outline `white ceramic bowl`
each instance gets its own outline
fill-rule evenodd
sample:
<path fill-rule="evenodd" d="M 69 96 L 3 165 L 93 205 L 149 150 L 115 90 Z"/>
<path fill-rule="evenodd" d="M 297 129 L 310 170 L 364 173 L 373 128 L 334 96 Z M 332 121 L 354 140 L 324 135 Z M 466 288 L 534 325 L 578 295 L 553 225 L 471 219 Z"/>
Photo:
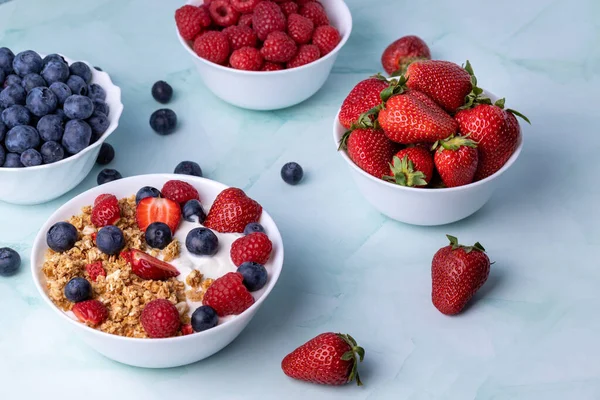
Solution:
<path fill-rule="evenodd" d="M 516 150 L 503 167 L 494 174 L 482 180 L 461 187 L 433 189 L 405 187 L 378 179 L 362 170 L 350 159 L 345 151 L 338 152 L 348 165 L 351 175 L 362 194 L 369 203 L 383 214 L 395 220 L 409 224 L 427 226 L 443 225 L 461 220 L 471 215 L 477 211 L 489 200 L 498 184 L 498 179 L 505 171 L 511 167 L 520 155 L 523 145 L 521 136 Z M 339 122 L 339 111 L 335 118 L 333 126 L 333 136 L 336 152 L 340 140 L 346 130 Z M 488 98 L 494 97 L 488 94 Z"/>
<path fill-rule="evenodd" d="M 55 312 L 57 316 L 79 335 L 90 346 L 108 358 L 133 366 L 152 368 L 164 368 L 186 365 L 207 358 L 222 349 L 236 338 L 252 319 L 275 285 L 280 275 L 283 264 L 283 245 L 281 236 L 275 223 L 264 209 L 260 220 L 273 244 L 273 253 L 266 267 L 269 273 L 268 280 L 264 288 L 254 293 L 255 303 L 241 314 L 209 330 L 185 336 L 161 339 L 150 339 L 130 338 L 109 334 L 89 327 L 71 318 L 64 312 L 55 306 L 47 295 L 45 278 L 41 270 L 48 247 L 46 243 L 46 232 L 54 223 L 65 220 L 73 215 L 78 214 L 83 206 L 93 204 L 94 199 L 101 193 L 113 193 L 119 198 L 135 194 L 139 188 L 148 185 L 160 188 L 167 181 L 173 179 L 185 180 L 194 186 L 198 191 L 205 207 L 212 203 L 217 195 L 228 186 L 207 179 L 183 175 L 163 174 L 154 174 L 130 177 L 108 183 L 89 190 L 70 200 L 55 212 L 41 228 L 34 242 L 31 257 L 31 269 L 34 281 L 40 295 Z"/>
<path fill-rule="evenodd" d="M 92 83 L 96 83 L 103 87 L 106 92 L 106 102 L 110 108 L 108 118 L 111 124 L 100 139 L 77 154 L 64 159 L 55 163 L 25 168 L 0 168 L 0 200 L 15 204 L 28 205 L 44 203 L 59 197 L 77 186 L 89 173 L 94 165 L 102 144 L 117 128 L 123 109 L 123 105 L 121 101 L 121 89 L 113 83 L 107 72 L 98 71 L 89 63 L 84 61 L 90 68 L 92 72 Z M 69 64 L 75 62 L 63 56 Z"/>
<path fill-rule="evenodd" d="M 177 33 L 181 44 L 193 58 L 204 84 L 218 97 L 228 103 L 242 108 L 256 110 L 274 110 L 293 106 L 307 99 L 313 95 L 323 86 L 329 75 L 340 50 L 346 43 L 351 33 L 352 27 L 352 19 L 349 9 L 343 0 L 326 0 L 321 2 L 325 8 L 332 24 L 339 30 L 342 38 L 337 47 L 331 52 L 317 61 L 304 66 L 287 70 L 266 72 L 244 71 L 226 67 L 208 61 L 198 56 L 184 39 Z M 190 0 L 188 4 L 198 5 L 204 2 L 201 0 Z"/>

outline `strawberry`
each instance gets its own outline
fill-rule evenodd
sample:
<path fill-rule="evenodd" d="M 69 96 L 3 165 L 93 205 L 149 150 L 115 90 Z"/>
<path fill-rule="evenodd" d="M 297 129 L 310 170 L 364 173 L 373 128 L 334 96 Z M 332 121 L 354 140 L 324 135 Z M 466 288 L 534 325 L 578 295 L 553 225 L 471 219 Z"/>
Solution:
<path fill-rule="evenodd" d="M 203 305 L 207 305 L 213 308 L 217 313 L 221 317 L 229 315 L 236 315 L 240 314 L 248 308 L 254 303 L 254 299 L 243 283 L 243 276 L 236 272 L 230 272 L 215 280 L 206 291 L 203 300 Z"/>
<path fill-rule="evenodd" d="M 230 52 L 229 42 L 226 36 L 222 32 L 216 31 L 207 31 L 196 38 L 193 44 L 193 51 L 199 56 L 207 60 L 217 64 L 224 64 L 228 59 Z"/>
<path fill-rule="evenodd" d="M 371 175 L 381 179 L 385 175 L 389 174 L 390 169 L 389 164 L 397 150 L 398 145 L 391 141 L 380 129 L 368 128 L 359 128 L 348 132 L 342 139 L 340 146 L 341 149 L 346 149 L 349 158 L 360 168 Z"/>
<path fill-rule="evenodd" d="M 453 187 L 465 185 L 472 182 L 478 165 L 478 156 L 477 145 L 474 141 L 462 136 L 457 136 L 443 140 L 438 143 L 434 144 L 434 148 L 437 148 L 434 155 L 434 163 L 443 183 L 447 187 Z"/>
<path fill-rule="evenodd" d="M 421 147 L 409 147 L 399 151 L 393 158 L 392 162 L 389 166 L 390 176 L 384 176 L 383 179 L 397 184 L 402 186 L 415 187 L 424 187 L 432 180 L 434 165 L 433 159 L 428 149 Z"/>
<path fill-rule="evenodd" d="M 73 306 L 72 311 L 77 318 L 82 322 L 86 323 L 91 326 L 95 326 L 99 325 L 107 319 L 108 315 L 108 311 L 105 305 L 101 302 L 97 300 L 85 300 L 87 301 L 78 302 Z"/>
<path fill-rule="evenodd" d="M 230 26 L 226 28 L 222 31 L 228 39 L 229 43 L 230 49 L 234 51 L 240 49 L 244 47 L 257 47 L 257 38 L 256 34 L 250 27 L 237 25 L 239 26 Z"/>
<path fill-rule="evenodd" d="M 357 370 L 358 362 L 364 359 L 364 349 L 358 346 L 356 342 L 350 335 L 329 332 L 321 334 L 305 343 L 286 356 L 282 361 L 281 366 L 284 373 L 292 378 L 318 384 L 337 385 L 342 385 L 355 380 L 360 387 L 362 383 Z"/>
<path fill-rule="evenodd" d="M 287 25 L 287 31 L 290 37 L 298 44 L 306 44 L 310 42 L 313 36 L 314 26 L 313 22 L 309 19 L 298 14 L 292 14 L 288 16 Z"/>
<path fill-rule="evenodd" d="M 490 271 L 490 261 L 483 247 L 478 243 L 472 246 L 459 245 L 456 237 L 447 235 L 451 244 L 437 251 L 432 260 L 432 302 L 437 309 L 444 314 L 449 315 L 458 314 L 473 296 L 486 281 Z"/>
<path fill-rule="evenodd" d="M 163 197 L 172 200 L 177 203 L 181 205 L 185 204 L 187 201 L 195 199 L 196 200 L 200 200 L 198 192 L 192 185 L 186 182 L 179 180 L 170 180 L 165 183 L 161 191 Z"/>
<path fill-rule="evenodd" d="M 296 2 L 292 1 L 286 1 L 279 4 L 280 7 L 285 16 L 289 17 L 293 14 L 297 14 L 299 10 L 299 6 Z"/>
<path fill-rule="evenodd" d="M 240 13 L 244 13 L 243 14 L 252 12 L 257 4 L 258 4 L 260 0 L 230 0 L 231 4 L 231 5 L 234 9 Z"/>
<path fill-rule="evenodd" d="M 312 43 L 318 47 L 322 56 L 328 55 L 331 51 L 335 49 L 341 40 L 340 34 L 338 30 L 332 26 L 326 25 L 322 25 L 324 26 L 319 26 L 315 29 L 312 40 Z"/>
<path fill-rule="evenodd" d="M 97 197 L 92 208 L 91 221 L 97 228 L 115 224 L 121 218 L 119 204 L 117 199 L 114 195 L 104 194 Z"/>
<path fill-rule="evenodd" d="M 176 24 L 180 34 L 185 40 L 193 40 L 203 29 L 204 10 L 199 7 L 189 5 L 185 5 L 176 10 L 175 17 Z"/>
<path fill-rule="evenodd" d="M 216 198 L 204 222 L 204 226 L 221 233 L 231 233 L 233 232 L 242 233 L 247 224 L 253 222 L 258 222 L 262 213 L 262 208 L 259 203 L 248 197 L 241 189 L 235 188 L 229 188 L 222 191 Z"/>
<path fill-rule="evenodd" d="M 209 12 L 211 17 L 215 24 L 224 27 L 235 25 L 238 21 L 240 13 L 233 7 L 229 0 L 213 0 L 208 7 Z"/>
<path fill-rule="evenodd" d="M 261 53 L 267 61 L 284 63 L 292 59 L 296 55 L 297 49 L 296 42 L 285 33 L 280 31 L 269 33 L 269 34 L 264 42 L 262 49 L 260 51 Z"/>
<path fill-rule="evenodd" d="M 179 205 L 174 201 L 164 198 L 147 197 L 141 200 L 136 207 L 136 219 L 139 229 L 145 232 L 149 225 L 154 222 L 162 222 L 168 225 L 173 234 L 176 231 L 181 219 L 181 210 Z"/>
<path fill-rule="evenodd" d="M 381 104 L 380 93 L 390 85 L 386 79 L 378 77 L 373 77 L 360 82 L 353 88 L 344 101 L 339 112 L 339 121 L 346 129 L 350 129 L 354 123 L 358 121 L 359 117 L 373 108 Z"/>
<path fill-rule="evenodd" d="M 328 17 L 325 10 L 321 4 L 315 1 L 310 1 L 302 5 L 300 9 L 300 15 L 301 15 L 312 20 L 315 26 L 316 27 L 330 24 Z"/>
<path fill-rule="evenodd" d="M 284 66 L 282 64 L 270 62 L 266 62 L 263 64 L 263 68 L 262 66 L 261 71 L 276 71 L 283 70 L 284 68 Z"/>
<path fill-rule="evenodd" d="M 425 59 L 427 60 L 431 59 L 430 49 L 424 41 L 417 36 L 409 35 L 410 36 L 405 36 L 391 43 L 384 51 L 382 55 L 381 61 L 384 69 L 388 74 L 395 75 L 399 73 L 405 73 L 406 69 L 412 62 Z"/>
<path fill-rule="evenodd" d="M 178 276 L 181 273 L 174 267 L 167 263 L 136 249 L 131 249 L 127 258 L 131 265 L 132 272 L 141 278 L 147 280 L 164 280 L 169 278 Z"/>
<path fill-rule="evenodd" d="M 434 142 L 448 137 L 457 132 L 458 126 L 455 120 L 424 94 L 416 91 L 410 91 L 395 95 L 386 100 L 385 107 L 379 112 L 378 120 L 381 127 L 389 138 L 398 143 L 407 144 L 423 142 Z"/>
<path fill-rule="evenodd" d="M 163 338 L 172 337 L 176 335 L 180 329 L 181 325 L 178 309 L 168 300 L 164 299 L 155 299 L 146 304 L 140 315 L 140 323 L 150 338 Z"/>
<path fill-rule="evenodd" d="M 410 89 L 416 90 L 425 93 L 441 107 L 452 114 L 465 104 L 467 95 L 471 93 L 476 84 L 470 64 L 468 60 L 465 69 L 451 62 L 438 60 L 420 60 L 412 63 L 408 66 L 405 75 L 408 80 L 406 86 Z"/>
<path fill-rule="evenodd" d="M 98 276 L 102 276 L 106 277 L 106 271 L 104 270 L 102 261 L 98 261 L 90 264 L 86 264 L 85 268 L 87 273 L 92 281 L 96 282 Z"/>
<path fill-rule="evenodd" d="M 287 69 L 299 67 L 313 62 L 320 58 L 320 52 L 317 46 L 313 45 L 300 45 L 297 53 L 287 64 Z"/>
<path fill-rule="evenodd" d="M 244 14 L 242 15 L 241 15 L 238 22 L 238 26 L 243 26 L 247 27 L 252 28 L 252 26 L 253 14 Z"/>
<path fill-rule="evenodd" d="M 181 330 L 182 336 L 193 334 L 194 332 L 191 324 L 185 324 L 181 326 Z"/>
<path fill-rule="evenodd" d="M 230 58 L 230 62 L 231 66 L 235 69 L 251 71 L 257 71 L 261 70 L 264 60 L 263 56 L 258 49 L 251 47 L 244 47 L 233 52 Z"/>
<path fill-rule="evenodd" d="M 483 179 L 497 172 L 509 159 L 517 147 L 521 134 L 521 129 L 515 115 L 519 116 L 529 123 L 526 117 L 514 110 L 508 109 L 504 111 L 504 98 L 493 104 L 477 104 L 472 108 L 461 110 L 455 116 L 462 134 L 467 135 L 478 143 L 479 163 L 473 180 L 477 181 Z"/>
<path fill-rule="evenodd" d="M 254 10 L 252 22 L 253 29 L 255 30 L 260 40 L 264 41 L 271 32 L 280 31 L 285 31 L 286 25 L 286 18 L 281 9 L 276 3 L 269 1 L 262 1 L 257 4 Z"/>
<path fill-rule="evenodd" d="M 234 241 L 231 246 L 230 255 L 234 265 L 239 266 L 245 262 L 253 262 L 264 265 L 268 262 L 272 249 L 272 244 L 267 235 L 263 233 L 259 232 L 244 236 Z"/>

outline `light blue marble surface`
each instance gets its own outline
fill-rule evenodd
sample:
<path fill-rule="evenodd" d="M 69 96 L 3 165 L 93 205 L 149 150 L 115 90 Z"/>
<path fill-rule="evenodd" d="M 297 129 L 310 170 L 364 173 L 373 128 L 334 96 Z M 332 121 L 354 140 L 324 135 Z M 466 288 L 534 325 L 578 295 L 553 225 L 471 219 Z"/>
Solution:
<path fill-rule="evenodd" d="M 172 15 L 181 2 L 172 0 L 19 0 L 0 5 L 0 44 L 19 51 L 31 48 L 44 53 L 58 52 L 101 66 L 123 90 L 125 109 L 119 129 L 110 139 L 118 154 L 112 165 L 125 175 L 171 171 L 181 159 L 199 161 L 207 177 L 241 187 L 261 202 L 279 224 L 286 246 L 286 263 L 280 282 L 248 329 L 228 348 L 201 363 L 171 370 L 139 370 L 107 360 L 80 342 L 39 298 L 29 275 L 29 251 L 38 228 L 59 205 L 95 184 L 98 166 L 82 184 L 59 200 L 32 208 L 0 204 L 0 246 L 13 246 L 23 255 L 23 271 L 11 279 L 0 279 L 0 399 L 307 399 L 514 400 L 600 399 L 600 265 L 598 261 L 600 188 L 594 181 L 600 175 L 597 95 L 600 91 L 600 3 L 594 0 L 464 1 L 348 0 L 355 22 L 354 31 L 324 88 L 307 103 L 278 112 L 250 112 L 225 105 L 204 88 L 190 60 L 175 36 Z M 418 34 L 430 43 L 434 57 L 460 62 L 470 58 L 482 86 L 507 98 L 507 104 L 529 116 L 534 126 L 524 128 L 525 148 L 517 164 L 503 178 L 501 188 L 482 210 L 467 220 L 446 227 L 428 228 L 408 226 L 387 219 L 370 208 L 357 191 L 331 142 L 331 121 L 344 96 L 358 80 L 380 70 L 379 57 L 387 43 L 405 34 Z M 490 278 L 468 311 L 455 318 L 444 317 L 430 304 L 430 260 L 436 249 L 445 244 L 444 233 L 456 234 L 465 242 L 482 241 L 494 262 Z M 316 334 L 331 330 L 351 333 L 368 351 L 362 370 L 365 387 L 329 388 L 294 382 L 283 375 L 278 364 L 285 353 Z M 180 130 L 170 137 L 160 137 L 149 130 L 148 117 L 159 106 L 150 95 L 151 84 L 160 78 L 171 82 L 177 95 L 170 106 L 180 115 Z M 290 188 L 279 179 L 279 168 L 290 159 L 300 162 L 308 173 L 302 185 Z"/>

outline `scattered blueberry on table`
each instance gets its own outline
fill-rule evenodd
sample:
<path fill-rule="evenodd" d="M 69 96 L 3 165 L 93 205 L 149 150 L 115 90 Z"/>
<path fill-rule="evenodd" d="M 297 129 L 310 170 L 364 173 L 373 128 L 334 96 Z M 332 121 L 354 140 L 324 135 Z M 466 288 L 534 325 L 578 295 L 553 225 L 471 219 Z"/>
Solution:
<path fill-rule="evenodd" d="M 196 228 L 189 231 L 187 235 L 185 244 L 188 251 L 193 254 L 198 255 L 206 255 L 211 256 L 217 253 L 218 247 L 218 238 L 210 229 L 204 228 Z"/>
<path fill-rule="evenodd" d="M 74 303 L 76 303 L 90 299 L 92 294 L 92 289 L 91 285 L 87 279 L 80 277 L 75 277 L 70 280 L 64 287 L 64 294 L 67 299 L 68 300 Z"/>
<path fill-rule="evenodd" d="M 193 313 L 191 318 L 191 322 L 192 328 L 195 332 L 199 332 L 215 327 L 218 323 L 218 316 L 216 312 L 211 306 L 204 305 L 197 308 Z"/>
<path fill-rule="evenodd" d="M 166 82 L 161 80 L 156 82 L 152 87 L 151 93 L 155 100 L 163 104 L 168 103 L 171 99 L 173 94 L 173 90 L 171 86 Z"/>
<path fill-rule="evenodd" d="M 106 143 L 102 143 L 96 162 L 100 165 L 104 165 L 108 164 L 114 159 L 115 153 L 113 146 L 108 143 L 104 142 Z"/>
<path fill-rule="evenodd" d="M 203 176 L 202 170 L 198 163 L 191 161 L 181 161 L 176 167 L 174 171 L 175 174 L 182 174 L 201 177 Z"/>
<path fill-rule="evenodd" d="M 162 222 L 152 222 L 147 228 L 145 234 L 145 239 L 147 244 L 151 247 L 159 249 L 164 249 L 172 240 L 172 234 L 171 230 L 168 225 Z"/>
<path fill-rule="evenodd" d="M 153 130 L 157 133 L 161 135 L 168 135 L 174 132 L 176 128 L 177 124 L 177 116 L 173 110 L 169 109 L 160 109 L 151 114 L 150 121 L 150 125 Z"/>
<path fill-rule="evenodd" d="M 298 163 L 294 162 L 289 162 L 284 165 L 281 170 L 281 176 L 283 180 L 287 183 L 291 185 L 295 185 L 299 183 L 302 179 L 304 174 L 302 167 Z"/>
<path fill-rule="evenodd" d="M 189 222 L 194 222 L 203 223 L 206 218 L 206 214 L 200 202 L 200 201 L 194 199 L 187 201 L 184 205 L 182 209 L 183 218 Z"/>
<path fill-rule="evenodd" d="M 100 185 L 123 178 L 122 177 L 122 176 L 117 170 L 113 169 L 104 169 L 99 172 L 99 173 L 97 177 L 97 184 Z"/>
<path fill-rule="evenodd" d="M 14 250 L 10 248 L 6 247 L 4 248 L 0 248 L 0 276 L 8 277 L 15 274 L 18 270 L 21 264 L 21 259 L 19 254 Z M 2 56 L 0 53 L 0 71 L 2 67 Z"/>

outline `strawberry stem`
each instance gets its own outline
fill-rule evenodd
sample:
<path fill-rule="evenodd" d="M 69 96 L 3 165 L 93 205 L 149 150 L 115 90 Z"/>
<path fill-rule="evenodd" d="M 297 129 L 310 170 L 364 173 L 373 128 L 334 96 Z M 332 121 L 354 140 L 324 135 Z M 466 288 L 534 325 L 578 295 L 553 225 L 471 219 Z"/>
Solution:
<path fill-rule="evenodd" d="M 337 336 L 344 341 L 349 345 L 351 349 L 342 355 L 341 359 L 345 361 L 353 360 L 353 365 L 350 373 L 348 377 L 348 382 L 356 381 L 358 386 L 362 386 L 363 384 L 359 377 L 358 368 L 358 362 L 362 362 L 364 359 L 365 352 L 363 348 L 359 346 L 353 337 L 349 335 L 345 334 L 338 333 Z"/>
<path fill-rule="evenodd" d="M 478 242 L 477 242 L 472 246 L 465 246 L 461 244 L 459 244 L 458 239 L 455 237 L 450 235 L 446 235 L 446 236 L 449 240 L 452 247 L 452 250 L 463 249 L 466 253 L 470 253 L 472 251 L 478 251 L 485 252 L 485 248 Z"/>
<path fill-rule="evenodd" d="M 434 143 L 432 150 L 438 149 L 441 153 L 442 149 L 454 151 L 459 150 L 463 146 L 474 148 L 478 147 L 476 142 L 468 138 L 469 134 L 464 136 L 456 136 L 452 135 L 445 139 Z"/>
<path fill-rule="evenodd" d="M 409 156 L 405 156 L 401 159 L 395 155 L 393 158 L 393 164 L 390 164 L 390 169 L 394 176 L 388 176 L 388 175 L 381 177 L 386 181 L 398 184 L 398 185 L 411 187 L 418 186 L 426 186 L 427 184 L 426 177 L 424 173 L 420 171 L 415 171 L 413 162 L 407 158 Z"/>

